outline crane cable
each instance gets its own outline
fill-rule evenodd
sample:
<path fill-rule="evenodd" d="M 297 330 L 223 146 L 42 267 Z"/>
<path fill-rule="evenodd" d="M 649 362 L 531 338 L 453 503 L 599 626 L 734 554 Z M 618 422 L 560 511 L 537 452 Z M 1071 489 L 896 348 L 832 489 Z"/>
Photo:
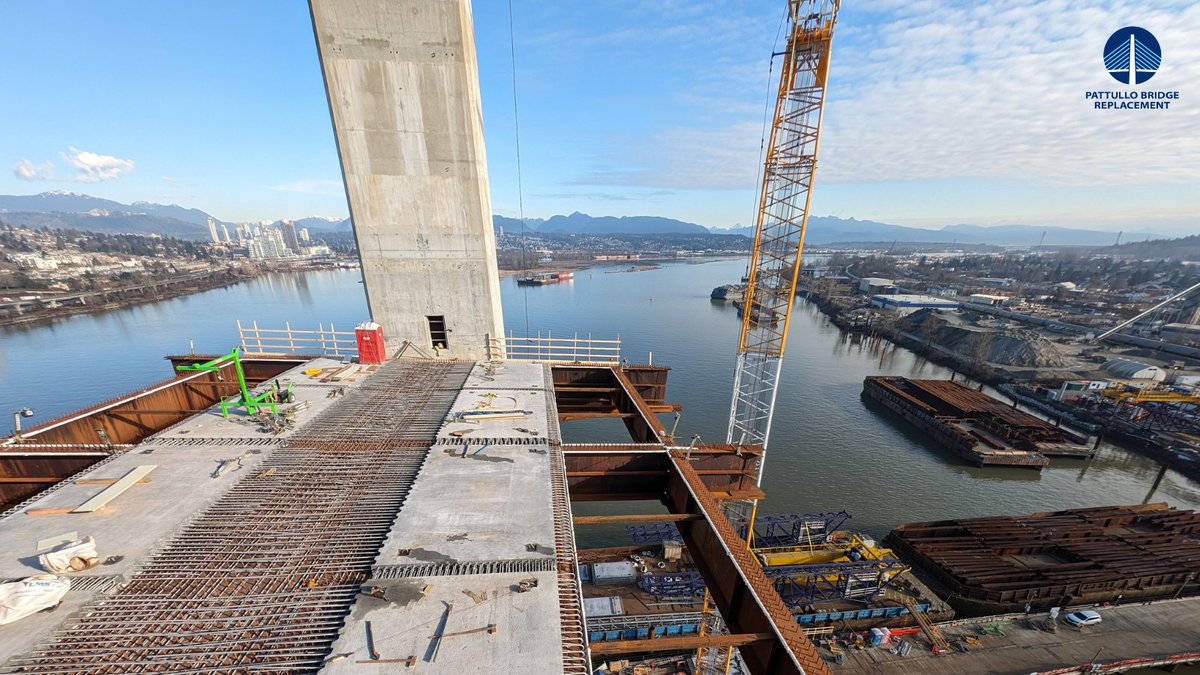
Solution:
<path fill-rule="evenodd" d="M 515 50 L 515 37 L 512 0 L 507 1 L 510 38 L 510 54 L 511 58 L 515 148 L 521 240 L 521 257 L 525 273 L 529 272 L 527 259 L 526 244 L 526 229 L 525 214 L 523 204 L 523 180 L 522 176 L 519 125 L 519 111 L 517 89 L 517 70 Z M 525 332 L 527 338 L 530 334 L 528 288 L 522 286 L 524 306 Z"/>
<path fill-rule="evenodd" d="M 751 226 L 755 233 L 750 236 L 752 240 L 757 234 L 758 213 L 760 204 L 763 181 L 759 179 L 758 171 L 763 165 L 765 147 L 768 136 L 768 123 L 773 97 L 773 64 L 777 55 L 778 44 L 784 24 L 790 15 L 786 9 L 780 20 L 775 37 L 769 62 L 766 90 L 764 97 L 764 109 L 760 137 L 760 148 L 755 173 L 754 197 L 751 220 Z M 749 276 L 750 260 L 747 260 L 745 277 Z"/>

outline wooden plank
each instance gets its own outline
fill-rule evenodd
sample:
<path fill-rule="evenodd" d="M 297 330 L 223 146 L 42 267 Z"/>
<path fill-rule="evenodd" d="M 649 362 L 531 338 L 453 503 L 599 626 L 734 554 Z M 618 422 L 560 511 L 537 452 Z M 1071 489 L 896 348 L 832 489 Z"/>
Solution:
<path fill-rule="evenodd" d="M 57 547 L 62 544 L 78 540 L 79 538 L 77 531 L 72 531 L 44 539 L 38 541 L 36 550 L 39 552 Z"/>
<path fill-rule="evenodd" d="M 157 465 L 140 465 L 131 470 L 115 483 L 71 511 L 71 513 L 90 513 L 98 510 L 130 488 L 155 469 Z"/>
<path fill-rule="evenodd" d="M 109 486 L 114 484 L 120 479 L 79 479 L 73 482 L 75 485 L 86 486 Z M 149 478 L 143 478 L 137 482 L 142 484 L 151 482 Z"/>

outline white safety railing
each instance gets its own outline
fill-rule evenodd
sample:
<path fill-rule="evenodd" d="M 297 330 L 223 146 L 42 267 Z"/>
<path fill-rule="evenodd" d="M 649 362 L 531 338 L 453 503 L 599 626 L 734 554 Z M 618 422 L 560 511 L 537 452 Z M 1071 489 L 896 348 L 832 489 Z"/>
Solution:
<path fill-rule="evenodd" d="M 520 360 L 544 362 L 598 364 L 620 364 L 621 359 L 620 339 L 606 340 L 593 339 L 590 335 L 582 338 L 577 334 L 570 338 L 554 337 L 548 331 L 544 336 L 539 332 L 537 336 L 525 337 L 492 337 L 488 337 L 488 357 L 494 360 Z"/>
<path fill-rule="evenodd" d="M 332 323 L 327 328 L 321 323 L 317 330 L 294 330 L 287 321 L 284 329 L 270 329 L 260 328 L 255 320 L 250 326 L 244 326 L 239 319 L 237 325 L 241 350 L 246 355 L 302 354 L 319 354 L 335 358 L 354 357 L 358 354 L 357 343 L 354 331 L 337 331 Z"/>

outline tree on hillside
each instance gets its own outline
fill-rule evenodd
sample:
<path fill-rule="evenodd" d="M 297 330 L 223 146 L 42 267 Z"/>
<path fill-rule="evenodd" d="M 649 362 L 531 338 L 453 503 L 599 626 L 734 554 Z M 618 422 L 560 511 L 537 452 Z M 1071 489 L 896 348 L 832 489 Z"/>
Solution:
<path fill-rule="evenodd" d="M 968 356 L 972 365 L 978 368 L 983 368 L 988 362 L 990 358 L 994 342 L 995 335 L 991 332 L 977 332 L 971 338 L 967 346 Z"/>

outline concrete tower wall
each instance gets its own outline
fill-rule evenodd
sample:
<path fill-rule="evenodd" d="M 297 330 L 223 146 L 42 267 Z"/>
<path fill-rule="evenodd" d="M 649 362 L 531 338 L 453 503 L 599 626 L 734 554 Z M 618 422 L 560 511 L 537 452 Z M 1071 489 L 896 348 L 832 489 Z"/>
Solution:
<path fill-rule="evenodd" d="M 428 352 L 433 344 L 427 316 L 444 316 L 448 335 L 447 355 L 475 358 L 485 357 L 486 336 L 504 334 L 486 165 L 476 54 L 470 0 L 309 0 L 372 318 L 383 326 L 390 351 L 407 339 Z"/>

